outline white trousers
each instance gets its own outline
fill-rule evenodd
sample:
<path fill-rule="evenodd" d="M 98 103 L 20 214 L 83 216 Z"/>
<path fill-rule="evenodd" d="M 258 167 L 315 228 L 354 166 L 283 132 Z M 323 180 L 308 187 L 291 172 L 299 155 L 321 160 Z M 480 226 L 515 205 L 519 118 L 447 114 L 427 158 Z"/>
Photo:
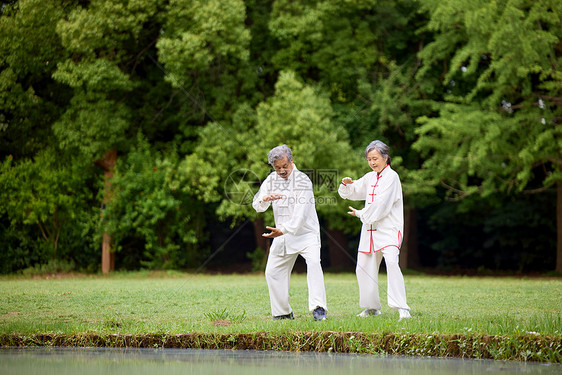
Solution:
<path fill-rule="evenodd" d="M 289 303 L 289 296 L 290 278 L 292 269 L 299 254 L 305 259 L 307 267 L 308 301 L 309 307 L 309 311 L 313 311 L 316 307 L 320 306 L 327 310 L 326 296 L 323 273 L 320 262 L 320 246 L 310 246 L 298 253 L 281 255 L 269 254 L 265 271 L 265 275 L 269 291 L 272 316 L 287 315 L 293 311 Z"/>
<path fill-rule="evenodd" d="M 358 252 L 356 272 L 359 287 L 360 299 L 359 304 L 361 309 L 381 309 L 381 304 L 379 296 L 378 279 L 379 266 L 384 256 L 387 272 L 387 292 L 388 306 L 394 310 L 401 309 L 411 310 L 406 301 L 406 296 L 404 279 L 399 266 L 398 259 L 399 249 L 393 246 L 373 253 L 366 253 Z"/>

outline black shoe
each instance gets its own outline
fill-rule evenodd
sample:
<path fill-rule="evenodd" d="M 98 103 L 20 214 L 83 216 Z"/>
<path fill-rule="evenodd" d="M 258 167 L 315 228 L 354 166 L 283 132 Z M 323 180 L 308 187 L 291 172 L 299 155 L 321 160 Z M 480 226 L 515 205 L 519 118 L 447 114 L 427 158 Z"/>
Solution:
<path fill-rule="evenodd" d="M 319 321 L 326 320 L 327 318 L 325 309 L 319 306 L 313 311 L 313 316 L 315 321 Z"/>
<path fill-rule="evenodd" d="M 291 311 L 291 313 L 284 315 L 274 316 L 273 319 L 274 320 L 292 319 L 294 319 L 293 313 Z"/>

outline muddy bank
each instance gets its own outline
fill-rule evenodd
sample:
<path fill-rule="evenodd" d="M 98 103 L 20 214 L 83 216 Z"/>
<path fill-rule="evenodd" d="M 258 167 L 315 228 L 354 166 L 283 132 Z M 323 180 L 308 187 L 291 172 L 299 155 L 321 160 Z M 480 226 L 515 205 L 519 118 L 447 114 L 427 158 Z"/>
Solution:
<path fill-rule="evenodd" d="M 90 347 L 174 348 L 250 350 L 305 351 L 347 353 L 363 353 L 368 354 L 445 357 L 529 361 L 562 363 L 562 337 L 554 337 L 535 335 L 514 336 L 510 335 L 442 335 L 363 333 L 351 332 L 314 331 L 310 332 L 293 332 L 277 334 L 266 332 L 220 334 L 218 333 L 160 334 L 107 334 L 91 333 L 67 334 L 45 333 L 24 335 L 20 334 L 0 334 L 0 345 L 13 347 L 30 346 Z"/>

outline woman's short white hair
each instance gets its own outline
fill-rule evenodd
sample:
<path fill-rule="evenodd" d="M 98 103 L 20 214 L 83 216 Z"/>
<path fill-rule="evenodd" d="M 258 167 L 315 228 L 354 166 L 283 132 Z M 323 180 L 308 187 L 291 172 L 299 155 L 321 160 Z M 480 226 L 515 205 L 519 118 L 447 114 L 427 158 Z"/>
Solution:
<path fill-rule="evenodd" d="M 268 163 L 273 166 L 275 161 L 282 159 L 286 157 L 287 157 L 289 161 L 292 161 L 292 152 L 290 148 L 286 145 L 284 144 L 280 146 L 278 146 L 270 150 L 268 156 Z"/>
<path fill-rule="evenodd" d="M 365 153 L 365 157 L 367 160 L 368 153 L 373 150 L 377 150 L 381 155 L 382 157 L 386 159 L 387 164 L 390 165 L 391 163 L 391 159 L 389 153 L 389 146 L 388 146 L 383 142 L 379 140 L 375 140 L 370 143 L 366 148 Z"/>

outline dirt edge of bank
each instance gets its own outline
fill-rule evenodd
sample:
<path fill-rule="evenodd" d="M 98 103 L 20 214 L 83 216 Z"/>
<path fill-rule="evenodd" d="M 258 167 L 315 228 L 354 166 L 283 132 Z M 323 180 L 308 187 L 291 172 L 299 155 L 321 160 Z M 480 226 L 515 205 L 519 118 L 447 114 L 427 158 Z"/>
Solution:
<path fill-rule="evenodd" d="M 259 350 L 331 352 L 336 353 L 359 353 L 381 355 L 392 355 L 445 357 L 562 363 L 562 337 L 556 337 L 536 335 L 458 335 L 396 334 L 324 331 L 308 331 L 304 332 L 273 333 L 269 332 L 237 333 L 139 334 L 105 334 L 90 332 L 74 334 L 43 333 L 29 334 L 0 334 L 0 346 L 9 347 L 46 346 L 69 347 L 103 347 L 222 349 L 239 350 Z"/>

